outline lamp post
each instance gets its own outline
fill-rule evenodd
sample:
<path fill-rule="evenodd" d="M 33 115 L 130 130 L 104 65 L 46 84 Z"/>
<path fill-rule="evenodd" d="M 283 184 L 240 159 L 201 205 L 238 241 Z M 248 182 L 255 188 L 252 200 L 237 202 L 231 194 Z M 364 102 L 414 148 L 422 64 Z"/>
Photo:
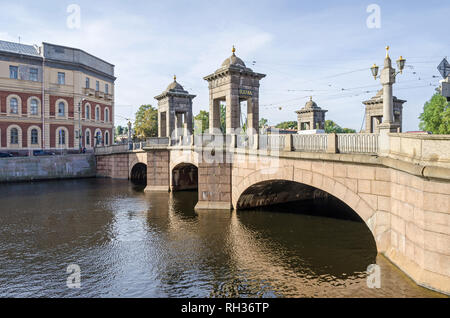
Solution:
<path fill-rule="evenodd" d="M 131 121 L 128 121 L 127 125 L 128 127 L 128 138 L 129 150 L 132 150 L 132 139 L 131 141 L 132 132 L 131 134 L 132 125 Z"/>
<path fill-rule="evenodd" d="M 81 123 L 81 105 L 85 100 L 85 98 L 83 98 L 79 101 L 78 105 L 79 121 L 78 140 L 79 138 L 79 151 L 81 154 L 82 150 L 82 140 Z"/>
<path fill-rule="evenodd" d="M 392 88 L 395 81 L 396 77 L 399 73 L 401 74 L 404 68 L 406 60 L 401 56 L 396 62 L 399 70 L 398 72 L 392 67 L 392 63 L 389 54 L 389 45 L 386 48 L 386 56 L 384 62 L 384 66 L 381 72 L 380 76 L 378 76 L 379 67 L 375 64 L 371 67 L 371 71 L 374 79 L 380 78 L 380 81 L 383 87 L 383 118 L 382 123 L 379 127 L 381 133 L 381 130 L 387 130 L 387 132 L 395 132 L 399 126 L 394 124 L 393 115 L 393 92 Z"/>

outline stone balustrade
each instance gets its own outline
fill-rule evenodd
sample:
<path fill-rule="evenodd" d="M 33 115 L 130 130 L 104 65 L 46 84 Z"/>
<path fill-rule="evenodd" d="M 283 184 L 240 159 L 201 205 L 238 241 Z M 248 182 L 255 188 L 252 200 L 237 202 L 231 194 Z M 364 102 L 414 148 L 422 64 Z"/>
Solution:
<path fill-rule="evenodd" d="M 324 134 L 313 134 L 309 135 L 292 135 L 293 142 L 292 145 L 294 151 L 320 152 L 326 152 L 328 143 L 328 135 Z"/>
<path fill-rule="evenodd" d="M 374 154 L 378 153 L 378 134 L 374 134 L 360 133 L 356 134 L 354 133 L 352 134 L 337 134 L 337 147 L 338 147 L 337 151 L 340 153 L 363 153 Z"/>
<path fill-rule="evenodd" d="M 268 135 L 226 135 L 210 134 L 181 136 L 171 141 L 169 137 L 157 138 L 147 138 L 145 142 L 115 145 L 95 148 L 95 155 L 102 155 L 132 151 L 141 151 L 147 149 L 173 147 L 218 147 L 254 150 L 268 150 L 296 152 L 358 154 L 377 155 L 421 165 L 434 166 L 450 168 L 450 135 L 437 135 L 394 133 L 389 134 L 389 152 L 381 154 L 379 145 L 380 141 L 380 135 L 361 133 L 359 134 L 322 134 L 300 135 L 294 134 L 278 135 L 274 134 Z"/>

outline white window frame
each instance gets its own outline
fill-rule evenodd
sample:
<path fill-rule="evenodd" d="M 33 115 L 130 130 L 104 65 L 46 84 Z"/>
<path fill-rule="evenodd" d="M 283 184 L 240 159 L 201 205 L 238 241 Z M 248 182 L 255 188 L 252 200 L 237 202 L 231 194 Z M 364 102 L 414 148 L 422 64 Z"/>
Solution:
<path fill-rule="evenodd" d="M 55 103 L 55 118 L 63 119 L 67 119 L 68 117 L 68 102 L 64 99 L 58 99 Z M 64 116 L 60 116 L 59 113 L 59 106 L 61 102 L 64 104 Z"/>
<path fill-rule="evenodd" d="M 58 72 L 57 75 L 57 80 L 59 85 L 65 85 L 65 72 Z"/>
<path fill-rule="evenodd" d="M 19 75 L 18 66 L 14 65 L 9 65 L 9 71 L 10 73 L 9 78 L 12 79 L 18 80 L 19 79 Z M 14 69 L 15 69 L 15 77 L 11 77 L 11 73 L 12 75 L 11 70 Z"/>
<path fill-rule="evenodd" d="M 21 98 L 17 95 L 13 94 L 9 94 L 6 101 L 7 103 L 7 114 L 11 116 L 21 116 L 22 114 L 22 102 Z M 11 102 L 10 104 L 12 98 L 16 98 L 18 103 L 18 112 L 16 113 L 12 113 L 11 110 Z"/>
<path fill-rule="evenodd" d="M 88 103 L 86 103 L 85 106 L 85 120 L 91 120 L 92 116 L 91 117 L 92 113 L 92 108 L 90 104 Z M 89 110 L 89 111 L 86 110 L 90 109 Z"/>
<path fill-rule="evenodd" d="M 30 96 L 27 101 L 28 109 L 28 115 L 31 117 L 40 117 L 41 115 L 41 103 L 40 98 L 39 98 L 35 96 Z M 36 114 L 32 114 L 31 109 L 32 111 L 32 101 L 35 100 L 37 101 L 37 112 Z"/>
<path fill-rule="evenodd" d="M 96 105 L 95 110 L 95 114 L 94 114 L 95 119 L 94 119 L 96 122 L 101 121 L 101 109 L 100 105 Z"/>
<path fill-rule="evenodd" d="M 110 121 L 109 118 L 109 112 L 110 114 L 109 109 L 108 107 L 105 107 L 104 112 L 104 122 L 106 123 Z"/>
<path fill-rule="evenodd" d="M 63 148 L 65 149 L 69 148 L 69 132 L 67 128 L 65 127 L 59 127 L 56 129 L 55 142 L 55 148 L 59 149 Z M 60 133 L 59 133 L 61 130 L 64 131 L 64 142 L 65 142 L 64 144 L 60 144 Z"/>
<path fill-rule="evenodd" d="M 28 128 L 27 134 L 28 138 L 27 137 L 28 148 L 41 148 L 41 138 L 42 140 L 41 133 L 41 128 L 38 126 L 33 125 Z M 36 129 L 38 134 L 37 139 L 37 144 L 32 144 L 32 132 L 35 128 Z"/>
<path fill-rule="evenodd" d="M 15 125 L 14 124 L 7 127 L 7 148 L 22 148 L 22 129 L 19 127 L 21 126 Z M 18 144 L 12 144 L 11 141 L 11 130 L 15 128 L 16 128 L 18 132 Z"/>
<path fill-rule="evenodd" d="M 90 129 L 88 127 L 85 131 L 84 144 L 85 148 L 92 148 L 92 134 Z M 85 141 L 89 140 L 89 144 Z M 87 136 L 89 136 L 89 139 L 87 139 Z"/>
<path fill-rule="evenodd" d="M 39 80 L 39 69 L 34 67 L 29 69 L 29 77 L 30 81 L 38 82 Z M 32 72 L 32 71 L 36 70 L 36 73 Z M 35 74 L 36 76 L 35 78 L 34 76 Z M 33 77 L 32 76 L 33 73 Z"/>

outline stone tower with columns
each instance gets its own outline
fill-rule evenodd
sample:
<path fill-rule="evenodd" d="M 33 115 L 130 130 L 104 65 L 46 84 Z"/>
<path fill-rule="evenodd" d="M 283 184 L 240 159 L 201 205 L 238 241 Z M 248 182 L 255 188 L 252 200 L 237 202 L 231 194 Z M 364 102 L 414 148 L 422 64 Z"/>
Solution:
<path fill-rule="evenodd" d="M 246 100 L 247 104 L 247 128 L 250 133 L 258 133 L 259 123 L 259 82 L 266 74 L 255 73 L 252 69 L 248 68 L 242 60 L 235 55 L 235 49 L 233 45 L 232 55 L 223 62 L 221 67 L 211 74 L 203 78 L 208 82 L 210 101 L 210 105 L 209 128 L 218 131 L 220 128 L 220 103 L 226 102 L 226 132 L 229 133 L 240 127 L 241 110 L 240 103 Z"/>
<path fill-rule="evenodd" d="M 365 128 L 364 133 L 379 133 L 379 126 L 382 122 L 383 116 L 383 91 L 384 90 L 380 89 L 377 94 L 370 99 L 362 102 L 365 106 Z M 399 128 L 400 132 L 402 131 L 402 121 L 403 105 L 406 101 L 393 96 L 393 123 L 395 127 Z"/>
<path fill-rule="evenodd" d="M 297 118 L 298 124 L 298 131 L 317 130 L 324 130 L 325 124 L 325 114 L 327 111 L 320 108 L 312 99 L 310 96 L 310 100 L 306 103 L 304 107 L 297 111 L 296 111 L 298 119 Z"/>
<path fill-rule="evenodd" d="M 170 137 L 174 139 L 178 138 L 179 136 L 192 134 L 192 125 L 193 121 L 192 112 L 192 100 L 195 96 L 188 93 L 176 80 L 176 76 L 174 76 L 174 80 L 163 93 L 155 97 L 154 97 L 158 102 L 158 137 Z"/>

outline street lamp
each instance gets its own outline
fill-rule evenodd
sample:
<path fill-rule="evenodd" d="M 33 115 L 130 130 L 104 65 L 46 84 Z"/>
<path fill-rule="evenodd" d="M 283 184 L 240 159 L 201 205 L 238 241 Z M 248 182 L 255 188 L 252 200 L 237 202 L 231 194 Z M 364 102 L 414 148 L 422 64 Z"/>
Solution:
<path fill-rule="evenodd" d="M 132 150 L 132 142 L 131 138 L 132 134 L 131 130 L 132 128 L 132 124 L 130 120 L 129 120 L 127 124 L 128 128 L 128 138 L 129 150 Z"/>
<path fill-rule="evenodd" d="M 396 62 L 399 70 L 394 76 L 399 75 L 397 74 L 402 74 L 402 72 L 404 68 L 406 60 L 401 55 L 398 60 Z M 372 67 L 370 69 L 373 76 L 375 80 L 381 76 L 382 75 L 378 76 L 379 67 L 374 63 Z M 389 59 L 389 63 L 390 62 L 390 58 L 388 52 L 390 48 L 388 45 L 386 48 L 386 59 Z M 394 71 L 396 70 L 394 69 L 393 69 Z M 385 67 L 386 69 L 386 64 Z"/>
<path fill-rule="evenodd" d="M 401 55 L 400 58 L 396 61 L 398 69 L 401 74 L 403 70 L 405 65 L 406 59 L 404 59 Z"/>
<path fill-rule="evenodd" d="M 389 132 L 395 132 L 398 125 L 395 125 L 393 119 L 393 96 L 392 87 L 395 82 L 396 76 L 403 71 L 405 64 L 406 60 L 402 56 L 396 61 L 399 71 L 397 72 L 392 66 L 391 60 L 389 56 L 389 45 L 386 48 L 386 56 L 384 62 L 384 66 L 379 76 L 378 75 L 379 67 L 375 64 L 370 68 L 372 75 L 375 80 L 379 78 L 381 83 L 383 87 L 383 118 L 382 123 L 379 130 L 384 129 Z"/>
<path fill-rule="evenodd" d="M 79 138 L 79 151 L 81 154 L 82 150 L 82 140 L 81 123 L 81 104 L 87 99 L 83 98 L 79 101 L 78 105 L 79 121 L 78 140 Z"/>
<path fill-rule="evenodd" d="M 372 76 L 373 74 L 375 81 L 377 78 L 379 67 L 374 63 L 372 67 L 371 68 Z"/>

